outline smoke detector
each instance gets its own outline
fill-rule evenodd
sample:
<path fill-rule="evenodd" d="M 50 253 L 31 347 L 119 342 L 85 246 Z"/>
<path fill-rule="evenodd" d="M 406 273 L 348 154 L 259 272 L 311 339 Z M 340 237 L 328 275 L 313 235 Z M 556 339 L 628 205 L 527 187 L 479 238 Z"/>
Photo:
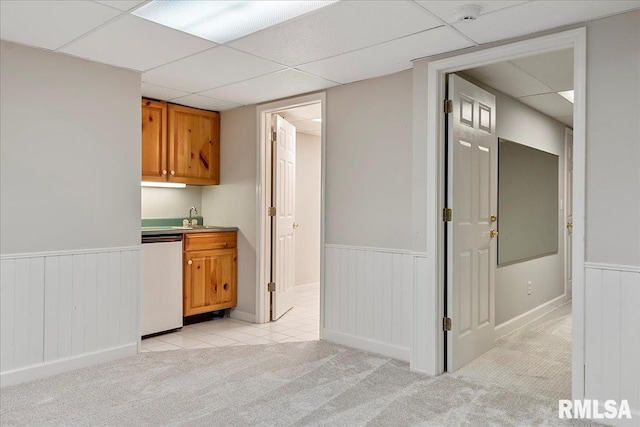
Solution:
<path fill-rule="evenodd" d="M 480 16 L 481 7 L 477 5 L 471 5 L 465 5 L 458 8 L 454 11 L 454 16 L 456 20 L 461 22 L 472 21 L 476 20 Z"/>

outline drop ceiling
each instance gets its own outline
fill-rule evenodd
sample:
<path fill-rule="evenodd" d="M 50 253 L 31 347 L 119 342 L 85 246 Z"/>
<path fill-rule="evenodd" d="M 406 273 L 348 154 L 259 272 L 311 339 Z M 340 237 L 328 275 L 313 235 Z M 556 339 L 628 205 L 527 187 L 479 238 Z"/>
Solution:
<path fill-rule="evenodd" d="M 382 1 L 339 1 L 281 23 L 221 44 L 173 29 L 131 14 L 150 1 L 122 0 L 101 1 L 87 0 L 54 1 L 1 0 L 0 5 L 0 39 L 58 52 L 141 72 L 143 95 L 200 108 L 223 111 L 244 105 L 259 103 L 410 69 L 412 60 L 586 21 L 639 8 L 639 1 L 418 1 L 404 0 Z M 479 5 L 482 12 L 476 21 L 456 22 L 453 11 L 468 3 Z M 519 99 L 532 105 L 546 102 L 535 81 L 523 91 L 517 93 Z M 545 69 L 532 65 L 527 73 L 543 85 L 555 90 L 553 76 L 543 76 Z M 527 68 L 514 60 L 508 67 Z M 561 102 L 554 113 L 563 113 Z"/>
<path fill-rule="evenodd" d="M 461 73 L 504 93 L 537 110 L 573 128 L 573 104 L 557 93 L 562 91 L 573 90 L 573 49 L 568 49 L 528 57 L 466 70 Z"/>

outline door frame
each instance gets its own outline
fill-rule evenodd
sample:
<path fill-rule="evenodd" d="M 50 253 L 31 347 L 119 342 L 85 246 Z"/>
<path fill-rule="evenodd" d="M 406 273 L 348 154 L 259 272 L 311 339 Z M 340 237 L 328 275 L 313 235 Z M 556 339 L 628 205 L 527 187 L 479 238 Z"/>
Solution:
<path fill-rule="evenodd" d="M 565 188 L 563 203 L 563 219 L 564 247 L 564 280 L 565 300 L 567 301 L 572 298 L 573 285 L 570 289 L 567 277 L 567 265 L 568 251 L 567 249 L 569 241 L 568 234 L 566 226 L 568 218 L 567 209 L 567 205 L 569 198 L 569 191 L 567 183 L 568 178 L 569 148 L 567 142 L 570 135 L 572 139 L 574 134 L 572 129 L 565 127 L 565 145 L 564 149 L 565 157 L 565 174 L 564 178 Z M 573 158 L 573 143 L 572 141 L 571 156 Z M 573 204 L 573 195 L 571 195 L 572 201 Z M 573 235 L 573 229 L 572 231 L 572 237 Z M 571 240 L 573 244 L 573 238 Z"/>
<path fill-rule="evenodd" d="M 572 48 L 574 52 L 574 171 L 573 194 L 574 207 L 573 250 L 573 286 L 572 399 L 581 399 L 584 395 L 584 367 L 585 287 L 584 282 L 585 186 L 586 70 L 586 27 L 556 33 L 462 54 L 428 63 L 426 75 L 426 143 L 423 150 L 424 157 L 420 162 L 426 170 L 426 241 L 429 258 L 425 283 L 414 282 L 414 296 L 424 296 L 425 301 L 414 299 L 416 307 L 428 305 L 436 308 L 435 316 L 427 316 L 422 319 L 414 318 L 414 342 L 412 348 L 412 369 L 438 376 L 444 372 L 444 333 L 442 326 L 444 303 L 444 262 L 446 255 L 443 251 L 444 241 L 444 229 L 441 215 L 444 207 L 444 143 L 445 115 L 442 108 L 446 93 L 445 74 L 480 66 L 553 51 Z M 422 128 L 416 128 L 414 135 L 422 134 Z"/>
<path fill-rule="evenodd" d="M 271 176 L 271 144 L 268 144 L 268 137 L 271 127 L 271 115 L 277 111 L 312 104 L 320 103 L 322 116 L 321 131 L 321 202 L 320 225 L 320 313 L 319 338 L 323 338 L 324 312 L 324 275 L 325 217 L 325 164 L 326 130 L 326 91 L 262 104 L 257 106 L 257 137 L 258 150 L 256 176 L 257 185 L 256 200 L 257 219 L 256 230 L 256 299 L 255 304 L 256 314 L 255 323 L 266 323 L 270 321 L 270 300 L 266 285 L 269 281 L 269 274 L 271 250 L 269 219 L 267 211 L 271 190 L 270 184 Z"/>

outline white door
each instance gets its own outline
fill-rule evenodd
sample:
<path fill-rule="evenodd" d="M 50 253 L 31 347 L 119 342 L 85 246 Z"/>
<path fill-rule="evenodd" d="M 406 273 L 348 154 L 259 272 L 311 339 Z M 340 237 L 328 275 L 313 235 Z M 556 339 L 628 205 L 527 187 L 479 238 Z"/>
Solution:
<path fill-rule="evenodd" d="M 276 320 L 293 307 L 294 299 L 295 269 L 295 222 L 296 146 L 296 128 L 278 115 L 274 115 L 273 126 L 276 133 L 276 140 L 273 147 L 273 166 L 272 189 L 273 205 L 277 210 L 272 222 L 272 277 L 275 284 L 275 291 L 271 293 L 271 320 Z"/>
<path fill-rule="evenodd" d="M 571 130 L 567 129 L 566 138 L 566 180 L 565 184 L 566 188 L 566 199 L 565 203 L 566 209 L 566 229 L 565 262 L 566 288 L 567 296 L 571 298 L 572 292 L 572 238 L 573 216 L 573 199 L 572 195 L 573 177 L 573 134 Z"/>
<path fill-rule="evenodd" d="M 453 112 L 448 114 L 448 181 L 447 190 L 448 204 L 452 211 L 452 221 L 447 223 L 447 317 L 451 318 L 451 329 L 447 334 L 447 371 L 453 372 L 492 348 L 495 340 L 495 278 L 497 247 L 496 239 L 492 234 L 497 228 L 491 217 L 497 214 L 497 140 L 495 128 L 495 96 L 455 75 L 448 75 L 448 98 L 453 101 Z"/>

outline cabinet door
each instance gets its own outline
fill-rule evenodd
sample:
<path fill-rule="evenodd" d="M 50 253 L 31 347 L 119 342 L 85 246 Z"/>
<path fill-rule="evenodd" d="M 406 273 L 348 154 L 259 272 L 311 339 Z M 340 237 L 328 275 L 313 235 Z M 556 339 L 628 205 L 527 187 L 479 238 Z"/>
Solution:
<path fill-rule="evenodd" d="M 237 253 L 236 249 L 189 252 L 185 252 L 184 277 L 184 316 L 198 314 L 228 308 L 235 307 L 237 303 L 236 276 L 236 263 Z"/>
<path fill-rule="evenodd" d="M 191 184 L 210 185 L 219 183 L 219 113 L 201 110 L 175 105 L 169 105 L 169 157 L 170 181 Z"/>
<path fill-rule="evenodd" d="M 167 135 L 166 131 L 167 121 L 167 104 L 164 102 L 142 99 L 141 121 L 142 123 L 142 181 L 167 181 Z"/>

